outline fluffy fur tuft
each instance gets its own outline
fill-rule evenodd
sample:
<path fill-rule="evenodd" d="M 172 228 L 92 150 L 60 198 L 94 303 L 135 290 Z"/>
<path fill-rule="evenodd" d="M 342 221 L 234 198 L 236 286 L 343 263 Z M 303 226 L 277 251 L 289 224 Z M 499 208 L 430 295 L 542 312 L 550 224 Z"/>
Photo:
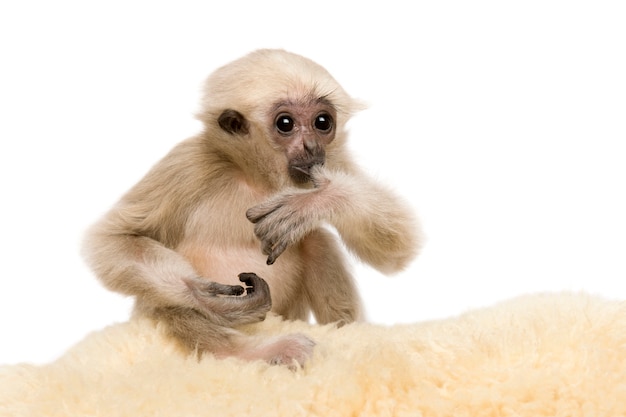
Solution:
<path fill-rule="evenodd" d="M 338 329 L 333 326 L 310 326 L 301 322 L 284 322 L 273 316 L 253 330 L 273 334 L 305 333 L 318 342 L 314 355 L 304 368 L 295 372 L 261 362 L 246 362 L 234 359 L 218 360 L 208 354 L 199 361 L 182 353 L 160 328 L 145 318 L 113 326 L 91 335 L 54 363 L 43 366 L 16 365 L 0 368 L 0 415 L 7 416 L 197 416 L 423 416 L 576 416 L 613 417 L 626 415 L 626 304 L 577 294 L 527 296 L 455 318 L 427 323 L 387 327 L 364 324 L 351 324 Z"/>

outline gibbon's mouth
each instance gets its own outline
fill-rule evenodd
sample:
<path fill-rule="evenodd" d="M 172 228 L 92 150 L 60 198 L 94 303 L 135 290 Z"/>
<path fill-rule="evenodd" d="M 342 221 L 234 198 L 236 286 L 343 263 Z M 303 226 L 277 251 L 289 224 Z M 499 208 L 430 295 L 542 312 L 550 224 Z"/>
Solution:
<path fill-rule="evenodd" d="M 324 165 L 324 160 L 320 158 L 309 160 L 291 164 L 288 171 L 290 176 L 293 181 L 299 184 L 303 184 L 312 180 L 311 175 L 311 170 L 315 165 Z"/>

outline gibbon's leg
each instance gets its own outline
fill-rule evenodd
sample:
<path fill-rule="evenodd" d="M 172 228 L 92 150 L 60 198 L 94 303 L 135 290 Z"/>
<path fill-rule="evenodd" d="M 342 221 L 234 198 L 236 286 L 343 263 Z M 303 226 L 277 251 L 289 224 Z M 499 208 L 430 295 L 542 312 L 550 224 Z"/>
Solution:
<path fill-rule="evenodd" d="M 263 360 L 272 365 L 286 365 L 293 369 L 303 366 L 306 360 L 311 356 L 315 343 L 305 335 L 299 334 L 293 334 L 271 337 L 251 336 L 245 335 L 233 328 L 215 325 L 207 317 L 197 310 L 178 307 L 159 307 L 152 310 L 150 316 L 165 325 L 168 333 L 188 351 L 195 351 L 200 355 L 205 352 L 210 352 L 219 358 L 234 357 L 247 361 L 258 360 Z"/>
<path fill-rule="evenodd" d="M 289 320 L 295 320 L 308 321 L 311 312 L 310 303 L 307 296 L 306 289 L 302 281 L 306 280 L 306 276 L 302 276 L 301 286 L 295 293 L 291 295 L 291 300 L 287 306 L 279 311 L 275 311 L 276 313 Z"/>
<path fill-rule="evenodd" d="M 303 366 L 304 364 L 312 355 L 315 342 L 303 334 L 297 333 L 270 337 L 258 337 L 242 335 L 236 335 L 231 338 L 232 345 L 222 353 L 218 350 L 214 351 L 217 357 L 236 357 L 247 361 L 256 360 L 263 360 L 272 365 L 286 365 L 293 370 Z"/>
<path fill-rule="evenodd" d="M 340 325 L 347 324 L 362 319 L 361 301 L 352 276 L 348 270 L 344 256 L 337 240 L 331 232 L 323 229 L 319 229 L 310 233 L 303 242 L 304 257 L 309 260 L 305 266 L 303 281 L 306 295 L 317 322 L 321 324 L 336 322 Z"/>

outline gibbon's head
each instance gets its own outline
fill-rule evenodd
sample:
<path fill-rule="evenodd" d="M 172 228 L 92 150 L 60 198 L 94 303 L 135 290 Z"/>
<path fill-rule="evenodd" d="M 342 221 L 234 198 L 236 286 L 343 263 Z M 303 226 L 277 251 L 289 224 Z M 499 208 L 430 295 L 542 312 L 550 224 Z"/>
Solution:
<path fill-rule="evenodd" d="M 324 164 L 326 157 L 326 149 L 337 137 L 337 142 L 343 140 L 345 124 L 354 113 L 364 107 L 360 102 L 351 98 L 324 68 L 307 58 L 283 50 L 263 49 L 251 53 L 216 70 L 206 81 L 201 111 L 198 117 L 211 129 L 220 129 L 231 135 L 262 135 L 274 149 L 283 153 L 288 161 L 286 169 L 291 180 L 297 183 L 307 183 L 310 179 L 310 170 L 314 165 Z"/>

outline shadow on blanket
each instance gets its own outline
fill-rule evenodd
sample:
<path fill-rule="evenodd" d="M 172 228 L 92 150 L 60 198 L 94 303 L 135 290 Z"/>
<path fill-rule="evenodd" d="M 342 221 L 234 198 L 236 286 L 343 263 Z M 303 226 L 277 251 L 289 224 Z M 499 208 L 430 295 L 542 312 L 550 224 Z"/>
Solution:
<path fill-rule="evenodd" d="M 626 416 L 626 303 L 606 300 L 582 294 L 554 294 L 526 296 L 454 318 L 432 322 L 387 327 L 367 324 L 354 324 L 338 329 L 328 326 L 312 326 L 299 322 L 284 322 L 275 316 L 246 330 L 252 333 L 278 334 L 297 331 L 311 335 L 318 343 L 314 356 L 304 369 L 294 372 L 282 367 L 272 367 L 261 362 L 245 363 L 233 359 L 217 360 L 209 355 L 200 361 L 184 356 L 153 322 L 136 319 L 93 333 L 55 362 L 44 366 L 16 365 L 0 367 L 0 415 L 7 416 L 411 416 Z"/>

